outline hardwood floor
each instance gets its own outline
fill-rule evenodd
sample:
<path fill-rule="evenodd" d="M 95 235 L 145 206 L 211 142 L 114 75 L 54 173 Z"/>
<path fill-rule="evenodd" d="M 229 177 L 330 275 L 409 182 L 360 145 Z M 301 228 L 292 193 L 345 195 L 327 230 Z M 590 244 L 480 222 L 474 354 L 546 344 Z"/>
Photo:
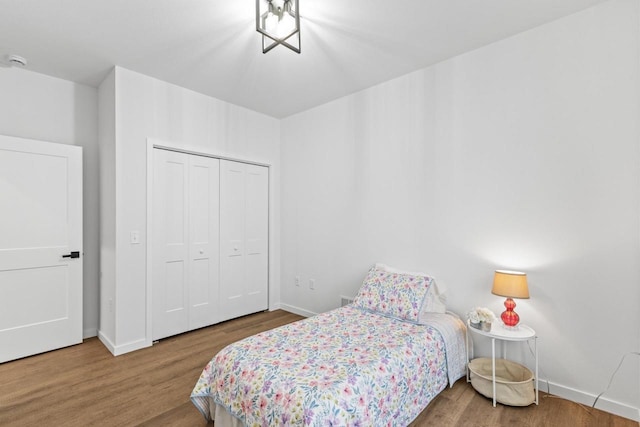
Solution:
<path fill-rule="evenodd" d="M 96 338 L 89 339 L 80 345 L 11 362 L 0 364 L 0 426 L 204 426 L 208 425 L 189 399 L 189 395 L 203 368 L 215 353 L 228 344 L 255 333 L 301 319 L 300 316 L 278 310 L 245 317 L 163 340 L 152 347 L 116 357 L 112 356 Z M 462 379 L 440 394 L 414 422 L 411 426 L 586 426 L 637 427 L 638 423 L 561 399 L 541 394 L 540 405 L 518 408 L 502 406 L 493 409 L 490 401 L 477 393 Z"/>

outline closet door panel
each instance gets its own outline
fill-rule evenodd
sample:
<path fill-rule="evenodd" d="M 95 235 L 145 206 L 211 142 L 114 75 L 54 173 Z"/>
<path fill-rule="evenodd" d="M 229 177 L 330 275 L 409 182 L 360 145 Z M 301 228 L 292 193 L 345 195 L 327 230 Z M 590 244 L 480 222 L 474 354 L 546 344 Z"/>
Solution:
<path fill-rule="evenodd" d="M 246 165 L 245 190 L 245 230 L 246 252 L 245 260 L 246 272 L 246 282 L 245 289 L 247 297 L 247 307 L 253 312 L 264 310 L 268 308 L 268 168 L 254 165 Z"/>
<path fill-rule="evenodd" d="M 219 287 L 219 160 L 200 156 L 189 156 L 189 223 L 190 280 L 188 285 L 189 303 L 189 330 L 213 324 L 219 321 L 218 299 Z"/>
<path fill-rule="evenodd" d="M 245 167 L 243 163 L 221 160 L 220 189 L 220 206 L 221 266 L 221 280 L 220 299 L 221 315 L 223 319 L 229 319 L 247 314 L 245 304 L 245 268 L 244 264 L 245 244 L 244 238 L 245 184 Z"/>
<path fill-rule="evenodd" d="M 212 296 L 209 287 L 209 278 L 211 274 L 209 262 L 208 258 L 193 258 L 191 266 L 191 280 L 189 286 L 189 295 L 190 309 L 194 311 L 198 309 L 206 308 L 212 301 Z M 193 329 L 207 325 L 206 320 L 198 324 L 198 317 L 194 312 L 190 312 L 189 321 L 189 329 Z"/>
<path fill-rule="evenodd" d="M 154 149 L 153 218 L 153 279 L 152 302 L 153 317 L 152 338 L 156 339 L 186 331 L 188 324 L 188 310 L 186 284 L 188 280 L 188 220 L 187 216 L 188 196 L 187 188 L 188 182 L 188 157 L 184 154 Z"/>
<path fill-rule="evenodd" d="M 242 257 L 244 254 L 244 221 L 245 199 L 244 189 L 245 181 L 245 174 L 244 169 L 245 165 L 241 163 L 223 160 L 221 163 L 221 171 L 220 200 L 221 204 L 220 219 L 222 225 L 221 230 L 221 245 L 223 256 L 230 257 Z"/>
<path fill-rule="evenodd" d="M 221 266 L 221 309 L 224 320 L 267 309 L 268 305 L 268 168 L 230 161 L 221 161 L 221 230 L 220 228 L 222 249 Z"/>

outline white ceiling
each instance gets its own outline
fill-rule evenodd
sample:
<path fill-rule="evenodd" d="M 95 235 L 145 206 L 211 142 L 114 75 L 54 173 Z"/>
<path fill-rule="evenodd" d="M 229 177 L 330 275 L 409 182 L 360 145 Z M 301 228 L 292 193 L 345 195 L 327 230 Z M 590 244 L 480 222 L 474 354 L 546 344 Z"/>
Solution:
<path fill-rule="evenodd" d="M 0 0 L 0 59 L 11 53 L 27 57 L 29 70 L 97 87 L 114 64 L 151 76 L 278 118 L 282 118 L 424 67 L 589 7 L 603 0 L 300 0 L 302 51 L 299 55 L 281 46 L 266 54 L 261 52 L 261 38 L 255 30 L 255 0 L 41 0 Z"/>

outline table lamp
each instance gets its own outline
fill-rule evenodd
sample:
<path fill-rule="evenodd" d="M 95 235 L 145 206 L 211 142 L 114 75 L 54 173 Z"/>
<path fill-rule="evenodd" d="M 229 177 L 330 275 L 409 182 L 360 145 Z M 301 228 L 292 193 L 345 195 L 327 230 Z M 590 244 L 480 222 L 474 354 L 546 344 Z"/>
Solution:
<path fill-rule="evenodd" d="M 492 293 L 499 296 L 503 296 L 507 298 L 504 304 L 506 309 L 501 315 L 501 319 L 506 327 L 515 328 L 519 321 L 519 316 L 513 309 L 517 306 L 512 298 L 529 298 L 529 294 L 527 282 L 526 273 L 520 272 L 501 270 L 496 270 L 494 276 Z"/>

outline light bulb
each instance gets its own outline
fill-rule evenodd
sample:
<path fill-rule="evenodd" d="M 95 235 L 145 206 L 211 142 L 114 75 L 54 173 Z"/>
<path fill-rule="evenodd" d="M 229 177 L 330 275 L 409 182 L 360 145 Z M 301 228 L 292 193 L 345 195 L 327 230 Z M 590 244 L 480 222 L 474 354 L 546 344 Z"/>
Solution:
<path fill-rule="evenodd" d="M 289 13 L 285 13 L 281 20 L 279 21 L 277 29 L 277 34 L 280 39 L 292 33 L 295 28 L 295 20 Z"/>
<path fill-rule="evenodd" d="M 265 20 L 265 30 L 269 33 L 274 33 L 277 31 L 278 25 L 278 16 L 270 12 L 269 12 L 267 17 Z"/>

